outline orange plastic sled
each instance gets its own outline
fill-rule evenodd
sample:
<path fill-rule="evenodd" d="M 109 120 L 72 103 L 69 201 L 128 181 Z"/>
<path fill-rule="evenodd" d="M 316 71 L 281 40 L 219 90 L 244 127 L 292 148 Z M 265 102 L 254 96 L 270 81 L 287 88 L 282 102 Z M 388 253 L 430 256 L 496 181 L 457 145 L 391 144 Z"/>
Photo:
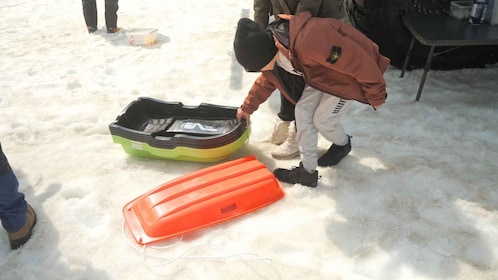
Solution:
<path fill-rule="evenodd" d="M 123 212 L 126 221 L 137 243 L 144 245 L 173 237 L 198 229 L 219 223 L 263 207 L 276 201 L 283 197 L 284 193 L 273 174 L 260 162 L 253 155 L 243 158 L 227 162 L 210 167 L 179 177 L 160 186 L 142 195 L 125 205 Z"/>

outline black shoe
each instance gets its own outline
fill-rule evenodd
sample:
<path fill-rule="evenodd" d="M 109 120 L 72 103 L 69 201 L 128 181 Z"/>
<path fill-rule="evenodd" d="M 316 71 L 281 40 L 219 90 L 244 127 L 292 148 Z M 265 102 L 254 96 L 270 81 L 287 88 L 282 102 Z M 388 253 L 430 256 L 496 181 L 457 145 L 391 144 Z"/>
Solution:
<path fill-rule="evenodd" d="M 348 155 L 351 150 L 351 137 L 349 136 L 348 135 L 349 139 L 347 144 L 343 146 L 339 146 L 335 144 L 332 144 L 332 145 L 325 154 L 321 156 L 318 160 L 318 165 L 323 167 L 324 166 L 330 166 L 337 165 L 344 157 Z"/>
<path fill-rule="evenodd" d="M 92 26 L 88 26 L 87 29 L 89 33 L 94 33 L 97 29 L 97 27 Z"/>
<path fill-rule="evenodd" d="M 299 167 L 294 167 L 290 170 L 281 168 L 275 169 L 273 173 L 278 180 L 287 183 L 295 184 L 298 183 L 310 187 L 317 187 L 318 177 L 318 171 L 314 171 L 312 174 L 305 170 L 302 163 L 301 164 L 300 162 Z"/>

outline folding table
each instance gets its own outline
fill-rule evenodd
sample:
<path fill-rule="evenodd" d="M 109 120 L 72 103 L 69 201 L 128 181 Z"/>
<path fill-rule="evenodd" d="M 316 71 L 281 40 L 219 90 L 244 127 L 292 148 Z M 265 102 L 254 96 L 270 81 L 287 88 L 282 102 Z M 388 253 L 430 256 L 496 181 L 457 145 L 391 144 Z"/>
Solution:
<path fill-rule="evenodd" d="M 458 20 L 446 15 L 440 15 L 412 14 L 412 15 L 403 15 L 402 20 L 404 24 L 413 36 L 406 56 L 400 77 L 404 77 L 405 72 L 416 40 L 423 45 L 430 46 L 429 51 L 415 101 L 419 101 L 427 75 L 431 66 L 431 62 L 433 57 L 453 50 L 462 46 L 483 45 L 498 45 L 498 25 L 489 25 L 487 22 L 480 25 L 473 25 L 466 21 Z M 435 48 L 440 46 L 453 47 L 453 48 L 436 53 Z"/>

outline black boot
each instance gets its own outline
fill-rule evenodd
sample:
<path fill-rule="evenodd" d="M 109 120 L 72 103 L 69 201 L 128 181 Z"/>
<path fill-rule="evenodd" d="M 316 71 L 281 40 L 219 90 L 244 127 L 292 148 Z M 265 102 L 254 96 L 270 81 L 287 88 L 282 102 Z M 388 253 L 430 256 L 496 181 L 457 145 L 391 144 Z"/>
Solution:
<path fill-rule="evenodd" d="M 334 144 L 329 148 L 327 152 L 318 159 L 318 165 L 323 167 L 324 166 L 333 166 L 338 164 L 344 157 L 348 155 L 351 150 L 351 138 L 352 137 L 348 136 L 348 142 L 345 146 L 341 146 Z"/>
<path fill-rule="evenodd" d="M 310 187 L 316 187 L 318 179 L 318 171 L 315 170 L 312 174 L 305 170 L 302 163 L 301 164 L 300 162 L 299 167 L 294 167 L 290 170 L 281 168 L 275 169 L 273 173 L 278 180 L 287 183 L 295 184 L 298 183 Z"/>
<path fill-rule="evenodd" d="M 89 33 L 94 33 L 97 29 L 97 27 L 93 26 L 88 26 L 87 28 Z"/>

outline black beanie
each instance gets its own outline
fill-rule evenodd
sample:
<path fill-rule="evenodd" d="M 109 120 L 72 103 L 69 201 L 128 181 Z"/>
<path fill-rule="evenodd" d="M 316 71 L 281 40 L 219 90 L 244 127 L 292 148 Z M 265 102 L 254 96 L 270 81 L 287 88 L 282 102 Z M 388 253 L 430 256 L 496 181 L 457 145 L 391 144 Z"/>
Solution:
<path fill-rule="evenodd" d="M 249 72 L 258 72 L 273 59 L 277 51 L 273 38 L 269 31 L 265 31 L 260 25 L 248 18 L 243 18 L 239 20 L 234 41 L 234 48 L 237 61 Z"/>

